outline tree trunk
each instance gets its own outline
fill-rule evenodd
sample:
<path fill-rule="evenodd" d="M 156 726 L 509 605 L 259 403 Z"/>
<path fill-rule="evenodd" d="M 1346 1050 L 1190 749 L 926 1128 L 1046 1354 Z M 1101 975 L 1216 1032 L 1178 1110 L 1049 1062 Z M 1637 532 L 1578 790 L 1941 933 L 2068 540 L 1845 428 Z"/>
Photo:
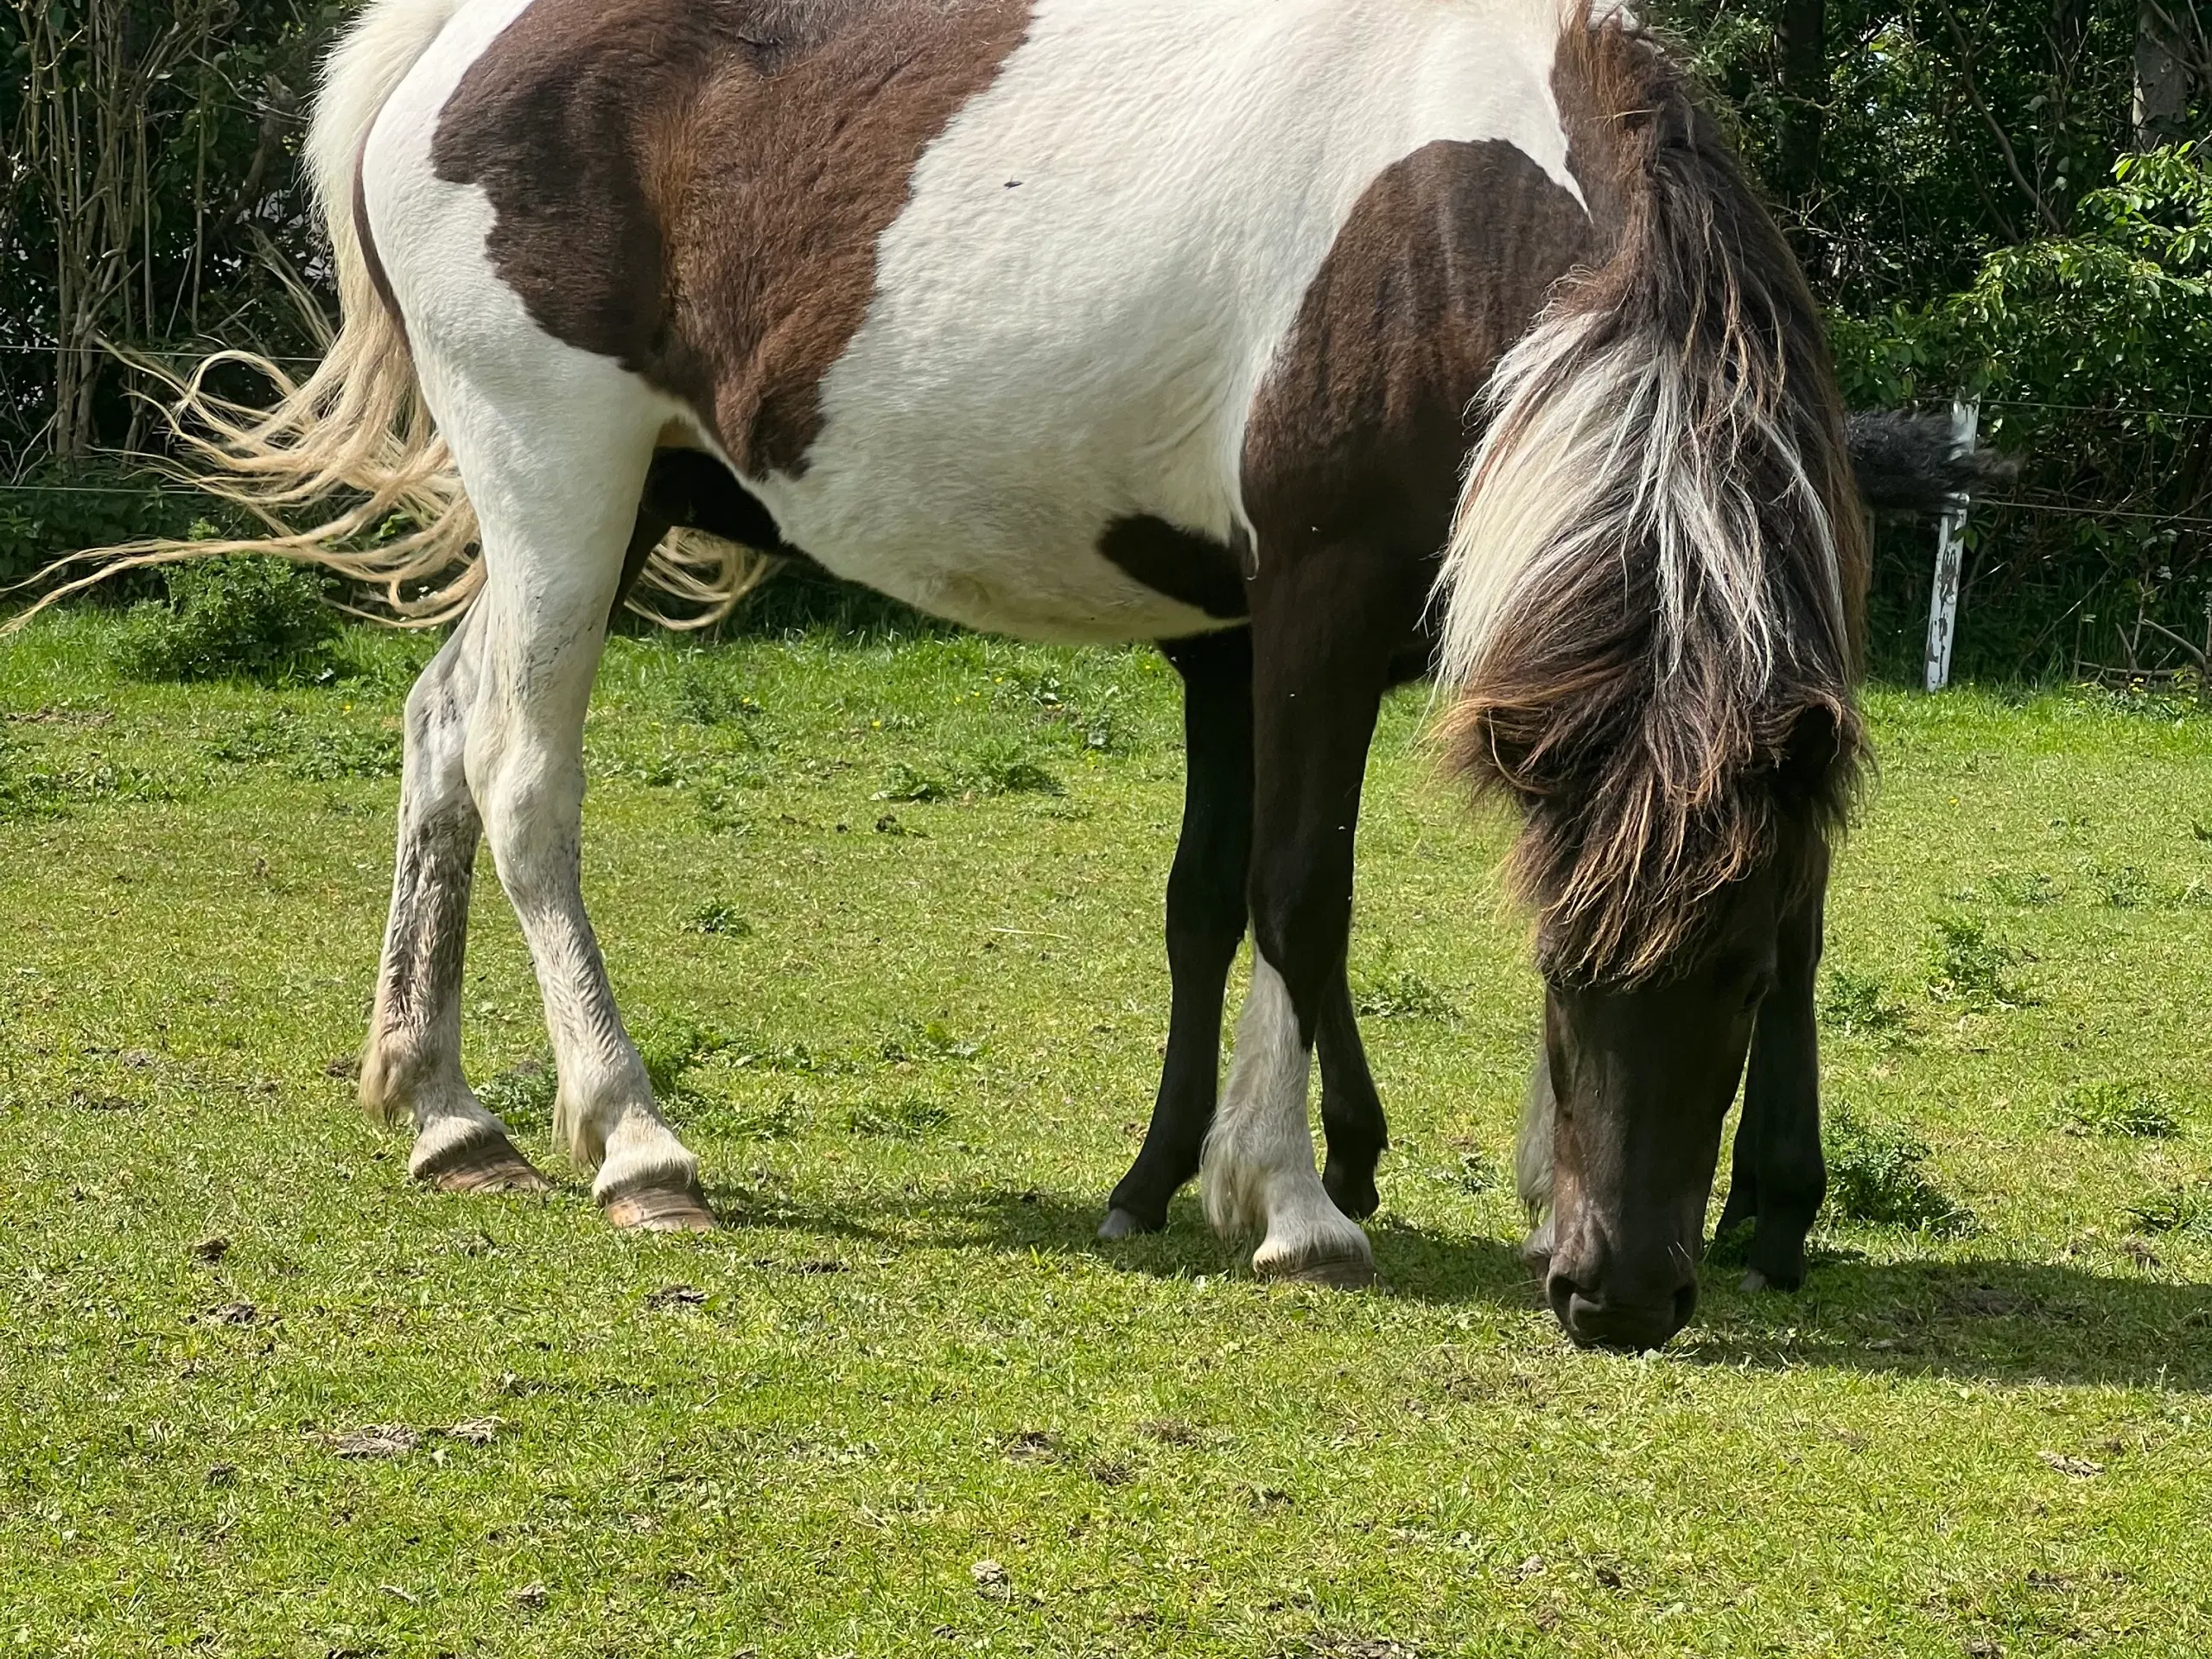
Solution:
<path fill-rule="evenodd" d="M 2147 149 L 2185 141 L 2190 79 L 2181 45 L 2179 24 L 2162 0 L 2139 0 L 2134 62 L 2133 114 L 2137 149 Z"/>
<path fill-rule="evenodd" d="M 1781 0 L 1776 30 L 1784 105 L 1777 187 L 1788 202 L 1802 209 L 1816 193 L 1821 179 L 1821 152 L 1828 74 L 1826 50 L 1826 0 Z"/>

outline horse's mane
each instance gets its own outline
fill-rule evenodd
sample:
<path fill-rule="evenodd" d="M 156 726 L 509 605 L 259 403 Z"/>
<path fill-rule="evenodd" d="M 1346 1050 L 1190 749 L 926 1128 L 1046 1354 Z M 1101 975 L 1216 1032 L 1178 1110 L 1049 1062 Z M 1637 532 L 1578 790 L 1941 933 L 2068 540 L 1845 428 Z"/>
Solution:
<path fill-rule="evenodd" d="M 1513 798 L 1526 814 L 1510 873 L 1539 916 L 1539 957 L 1548 974 L 1627 984 L 1694 959 L 1713 894 L 1777 855 L 1840 825 L 1865 752 L 1853 690 L 1860 653 L 1867 549 L 1818 311 L 1794 258 L 1675 62 L 1636 25 L 1580 11 L 1565 29 L 1552 76 L 1575 167 L 1609 256 L 1563 282 L 1541 321 L 1499 365 L 1445 563 L 1444 679 L 1457 693 L 1441 730 L 1450 760 L 1482 792 Z"/>

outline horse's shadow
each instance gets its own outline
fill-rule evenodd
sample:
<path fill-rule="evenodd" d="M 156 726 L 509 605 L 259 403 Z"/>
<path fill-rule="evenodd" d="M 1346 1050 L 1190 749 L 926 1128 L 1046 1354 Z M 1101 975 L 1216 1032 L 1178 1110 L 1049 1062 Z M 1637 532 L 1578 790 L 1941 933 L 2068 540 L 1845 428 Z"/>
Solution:
<path fill-rule="evenodd" d="M 1734 1269 L 1707 1272 L 1707 1302 L 1687 1341 L 1686 1356 L 1698 1363 L 1779 1369 L 1811 1367 L 1904 1376 L 1926 1373 L 2001 1384 L 2106 1385 L 2212 1393 L 2212 1286 L 2171 1282 L 2134 1271 L 2109 1275 L 2071 1265 L 2001 1260 L 1879 1263 L 1848 1257 L 1822 1261 L 1817 1253 L 1805 1287 L 1793 1295 L 1745 1294 L 1733 1288 Z"/>
<path fill-rule="evenodd" d="M 2120 1385 L 2212 1393 L 2212 1286 L 2172 1283 L 2139 1272 L 2111 1276 L 2070 1265 L 2003 1261 L 1872 1262 L 1850 1253 L 1820 1252 L 1802 1292 L 1745 1294 L 1734 1287 L 1737 1269 L 1715 1263 L 1706 1269 L 1700 1314 L 1673 1350 L 1681 1363 L 1769 1370 L 1830 1369 L 1890 1376 L 1929 1374 L 2004 1384 Z M 826 1210 L 789 1201 L 742 1205 L 753 1224 L 875 1248 L 968 1249 L 1084 1257 L 1122 1272 L 1172 1279 L 1242 1273 L 1244 1251 L 1212 1236 L 1187 1195 L 1177 1203 L 1166 1231 L 1106 1244 L 1095 1236 L 1102 1206 L 1095 1198 L 1029 1189 L 988 1188 L 902 1193 Z M 1382 1294 L 1439 1305 L 1476 1304 L 1534 1315 L 1542 1302 L 1514 1240 L 1421 1230 L 1385 1215 L 1370 1223 Z M 1541 1340 L 1565 1343 L 1543 1319 Z"/>

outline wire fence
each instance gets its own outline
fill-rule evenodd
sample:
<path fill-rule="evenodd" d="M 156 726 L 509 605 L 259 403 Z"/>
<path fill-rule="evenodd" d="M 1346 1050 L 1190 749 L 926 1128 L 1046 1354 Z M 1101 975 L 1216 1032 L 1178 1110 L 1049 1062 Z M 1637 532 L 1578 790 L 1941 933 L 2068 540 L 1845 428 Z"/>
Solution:
<path fill-rule="evenodd" d="M 2178 671 L 2212 680 L 2212 610 L 2209 610 L 2203 646 L 2180 640 L 2179 661 L 2173 643 L 2179 637 L 2152 614 L 2154 601 L 2147 582 L 2120 577 L 2125 620 L 2102 615 L 2113 598 L 2110 572 L 2097 585 L 2048 594 L 2037 638 L 2057 649 L 2069 623 L 2075 629 L 2070 656 L 2074 677 L 2113 680 L 2170 677 Z M 2212 533 L 2212 514 L 2066 499 L 2031 491 L 1974 497 L 1968 512 L 1984 528 L 1973 563 L 1977 573 L 1992 569 L 1985 552 L 2003 547 L 2012 556 L 1998 563 L 1994 601 L 1977 594 L 1986 585 L 1979 574 L 1956 594 L 1970 611 L 1984 602 L 2018 603 L 2019 592 L 2003 584 L 2037 567 L 2035 522 L 2074 522 L 2135 527 L 2144 545 L 2185 537 L 2192 546 Z M 103 498 L 117 502 L 221 503 L 183 478 L 128 478 L 41 480 L 21 475 L 0 480 L 0 499 L 24 502 L 43 498 Z M 2181 409 L 1990 396 L 1979 400 L 1983 410 L 2127 422 L 2212 423 L 2212 409 Z M 175 346 L 115 353 L 126 365 L 131 357 L 196 363 L 222 349 Z M 2082 635 L 2091 625 L 2101 638 L 2108 626 L 2117 628 L 2122 662 L 2096 661 Z M 0 353 L 26 355 L 66 350 L 59 340 L 0 341 Z M 310 367 L 321 359 L 303 354 L 270 354 L 264 359 L 282 365 Z M 110 455 L 110 464 L 145 466 L 146 458 Z M 2001 530 L 1987 519 L 1992 512 L 2007 516 Z M 94 342 L 79 349 L 106 351 L 105 342 Z"/>

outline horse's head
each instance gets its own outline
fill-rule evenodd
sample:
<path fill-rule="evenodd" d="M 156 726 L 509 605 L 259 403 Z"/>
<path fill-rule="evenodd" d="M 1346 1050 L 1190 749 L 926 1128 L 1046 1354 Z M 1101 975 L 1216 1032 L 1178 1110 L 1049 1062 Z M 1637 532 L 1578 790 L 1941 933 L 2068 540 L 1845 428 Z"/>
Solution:
<path fill-rule="evenodd" d="M 1523 1192 L 1551 1211 L 1533 1243 L 1555 1313 L 1578 1342 L 1656 1346 L 1688 1319 L 1720 1134 L 1770 986 L 1796 970 L 1803 1083 L 1811 1083 L 1810 973 L 1830 839 L 1842 820 L 1864 749 L 1854 697 L 1866 575 L 1865 532 L 1819 315 L 1789 249 L 1665 53 L 1614 12 L 1570 19 L 1553 76 L 1605 257 L 1558 283 L 1542 315 L 1497 365 L 1444 562 L 1441 677 L 1457 696 L 1444 731 L 1453 764 L 1478 790 L 1520 809 L 1512 884 L 1535 913 L 1546 995 L 1544 1049 L 1523 1140 Z"/>
<path fill-rule="evenodd" d="M 1705 1218 L 1727 1112 L 1737 1092 L 1761 1009 L 1781 981 L 1803 1001 L 1817 952 L 1831 815 L 1847 784 L 1851 760 L 1834 714 L 1819 707 L 1799 714 L 1766 757 L 1745 766 L 1725 801 L 1689 825 L 1684 861 L 1648 845 L 1592 909 L 1578 910 L 1573 889 L 1592 839 L 1628 829 L 1615 806 L 1590 798 L 1554 816 L 1548 804 L 1532 811 L 1523 851 L 1538 859 L 1539 961 L 1547 974 L 1542 1047 L 1532 1087 L 1521 1156 L 1523 1196 L 1549 1211 L 1529 1248 L 1554 1314 L 1578 1344 L 1629 1348 L 1659 1346 L 1686 1324 L 1694 1307 Z M 1811 1068 L 1810 1032 L 1784 1014 L 1764 1065 Z"/>

